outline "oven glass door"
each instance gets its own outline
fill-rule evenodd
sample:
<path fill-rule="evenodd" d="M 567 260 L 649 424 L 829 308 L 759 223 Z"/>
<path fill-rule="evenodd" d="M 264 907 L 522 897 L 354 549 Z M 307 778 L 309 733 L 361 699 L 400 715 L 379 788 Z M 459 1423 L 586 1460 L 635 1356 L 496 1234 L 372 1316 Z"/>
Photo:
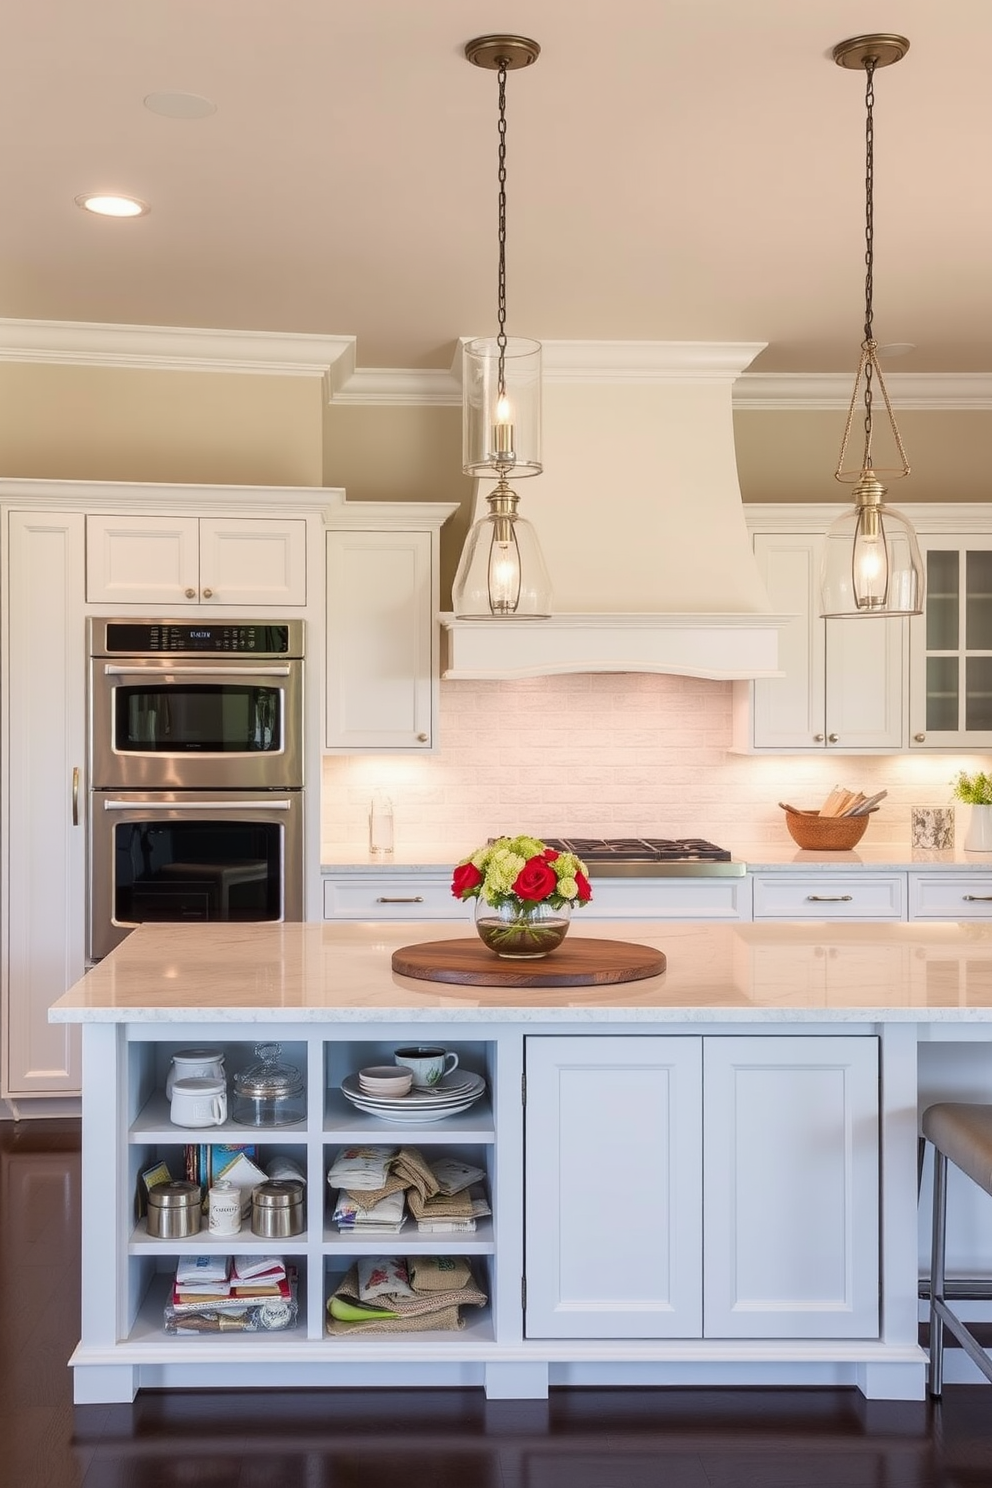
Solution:
<path fill-rule="evenodd" d="M 157 659 L 127 665 L 96 657 L 92 663 L 91 698 L 92 781 L 97 788 L 125 787 L 164 788 L 295 788 L 302 784 L 301 662 L 295 661 L 259 667 L 243 663 L 169 665 Z"/>
<path fill-rule="evenodd" d="M 163 793 L 156 802 L 133 793 L 92 792 L 91 958 L 98 959 L 120 942 L 129 929 L 146 922 L 186 924 L 210 921 L 271 922 L 302 917 L 302 793 L 292 791 L 262 802 L 235 791 L 219 799 L 198 800 L 194 793 Z"/>

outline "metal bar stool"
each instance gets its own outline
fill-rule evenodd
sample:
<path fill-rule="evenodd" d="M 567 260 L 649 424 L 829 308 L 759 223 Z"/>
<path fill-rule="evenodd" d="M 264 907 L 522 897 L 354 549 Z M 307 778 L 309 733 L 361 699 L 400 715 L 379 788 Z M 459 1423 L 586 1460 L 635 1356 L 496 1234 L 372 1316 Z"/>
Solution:
<path fill-rule="evenodd" d="M 940 1396 L 942 1391 L 944 1334 L 945 1325 L 986 1378 L 992 1382 L 992 1360 L 965 1323 L 948 1305 L 945 1298 L 945 1262 L 947 1183 L 947 1164 L 949 1160 L 986 1192 L 992 1195 L 992 1106 L 969 1103 L 937 1103 L 924 1112 L 922 1123 L 923 1137 L 934 1146 L 933 1215 L 930 1290 L 930 1338 L 929 1391 L 932 1396 Z"/>

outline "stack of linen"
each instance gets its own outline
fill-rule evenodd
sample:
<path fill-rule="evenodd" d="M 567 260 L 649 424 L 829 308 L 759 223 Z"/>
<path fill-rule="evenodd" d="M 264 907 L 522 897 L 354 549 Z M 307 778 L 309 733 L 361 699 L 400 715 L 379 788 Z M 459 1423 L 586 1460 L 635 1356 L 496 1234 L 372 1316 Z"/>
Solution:
<path fill-rule="evenodd" d="M 345 1148 L 338 1154 L 327 1175 L 329 1185 L 337 1191 L 332 1218 L 342 1232 L 396 1234 L 403 1228 L 408 1208 L 423 1233 L 474 1233 L 477 1219 L 491 1213 L 484 1186 L 478 1180 L 485 1178 L 485 1170 L 449 1157 L 439 1157 L 429 1163 L 418 1148 L 373 1146 Z"/>
<path fill-rule="evenodd" d="M 165 1329 L 167 1333 L 200 1334 L 233 1331 L 277 1331 L 288 1327 L 297 1319 L 296 1268 L 286 1266 L 281 1256 L 261 1255 L 181 1255 L 164 1315 Z"/>
<path fill-rule="evenodd" d="M 488 1298 L 474 1278 L 467 1259 L 461 1256 L 417 1256 L 405 1257 L 383 1256 L 359 1258 L 327 1301 L 327 1333 L 333 1336 L 350 1336 L 356 1333 L 388 1333 L 456 1330 L 466 1326 L 460 1310 L 466 1306 L 484 1306 Z"/>

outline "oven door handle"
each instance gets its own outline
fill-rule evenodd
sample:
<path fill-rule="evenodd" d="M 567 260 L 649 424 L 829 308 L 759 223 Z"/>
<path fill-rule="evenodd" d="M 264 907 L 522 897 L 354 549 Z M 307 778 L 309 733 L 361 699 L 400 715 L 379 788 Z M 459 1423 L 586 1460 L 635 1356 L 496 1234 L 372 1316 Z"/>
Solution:
<path fill-rule="evenodd" d="M 252 666 L 250 671 L 222 666 L 173 666 L 155 667 L 147 665 L 130 666 L 105 663 L 103 672 L 108 676 L 148 676 L 157 674 L 173 676 L 225 676 L 242 680 L 258 677 L 288 677 L 291 673 L 290 665 Z"/>
<path fill-rule="evenodd" d="M 230 800 L 172 802 L 164 801 L 103 799 L 104 811 L 146 810 L 151 809 L 201 812 L 206 811 L 240 811 L 260 809 L 282 811 L 291 811 L 293 803 L 290 799 Z"/>

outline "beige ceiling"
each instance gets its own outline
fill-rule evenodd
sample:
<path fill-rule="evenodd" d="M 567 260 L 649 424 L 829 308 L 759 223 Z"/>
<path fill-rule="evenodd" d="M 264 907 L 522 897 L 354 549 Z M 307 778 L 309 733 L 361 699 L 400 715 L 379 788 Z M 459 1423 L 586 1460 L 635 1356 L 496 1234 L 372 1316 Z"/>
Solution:
<path fill-rule="evenodd" d="M 1 181 L 0 317 L 356 335 L 359 367 L 447 367 L 458 337 L 495 331 L 496 77 L 465 62 L 462 45 L 480 32 L 517 31 L 541 43 L 541 59 L 508 79 L 509 331 L 549 339 L 767 341 L 753 371 L 854 371 L 863 307 L 864 77 L 829 60 L 834 42 L 870 30 L 902 31 L 912 42 L 907 58 L 876 77 L 876 331 L 879 341 L 916 343 L 898 372 L 992 370 L 992 2 L 985 0 L 416 0 L 34 0 L 6 5 L 0 52 Z M 151 202 L 148 217 L 122 222 L 91 218 L 73 205 L 77 193 L 96 189 L 130 192 Z M 198 121 L 157 116 L 142 101 L 160 91 L 206 96 L 217 110 Z"/>

